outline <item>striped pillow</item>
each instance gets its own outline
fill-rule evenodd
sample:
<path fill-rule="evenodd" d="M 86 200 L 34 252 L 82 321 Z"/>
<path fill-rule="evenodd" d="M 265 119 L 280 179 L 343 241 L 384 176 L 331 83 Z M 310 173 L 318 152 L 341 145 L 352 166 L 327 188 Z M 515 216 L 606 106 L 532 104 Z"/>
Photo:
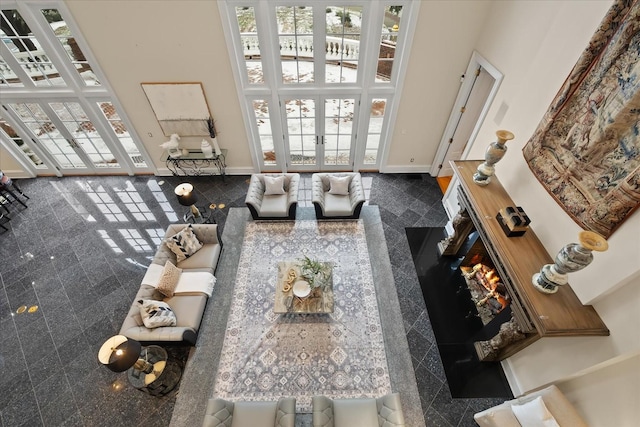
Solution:
<path fill-rule="evenodd" d="M 177 264 L 196 253 L 201 248 L 203 243 L 199 242 L 193 231 L 192 225 L 190 224 L 181 231 L 165 240 L 166 245 L 176 254 Z"/>
<path fill-rule="evenodd" d="M 138 303 L 142 320 L 145 326 L 150 329 L 160 327 L 175 326 L 177 321 L 175 314 L 169 305 L 163 301 L 149 300 L 138 300 Z"/>

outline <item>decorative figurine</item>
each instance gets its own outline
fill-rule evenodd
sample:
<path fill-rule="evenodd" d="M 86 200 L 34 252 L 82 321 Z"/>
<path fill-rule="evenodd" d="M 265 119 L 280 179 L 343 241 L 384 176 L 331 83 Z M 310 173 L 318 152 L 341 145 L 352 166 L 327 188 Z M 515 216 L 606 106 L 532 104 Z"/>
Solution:
<path fill-rule="evenodd" d="M 170 136 L 170 140 L 160 145 L 163 148 L 168 152 L 169 157 L 176 158 L 180 157 L 183 153 L 179 148 L 179 144 L 180 138 L 178 134 L 173 134 Z"/>

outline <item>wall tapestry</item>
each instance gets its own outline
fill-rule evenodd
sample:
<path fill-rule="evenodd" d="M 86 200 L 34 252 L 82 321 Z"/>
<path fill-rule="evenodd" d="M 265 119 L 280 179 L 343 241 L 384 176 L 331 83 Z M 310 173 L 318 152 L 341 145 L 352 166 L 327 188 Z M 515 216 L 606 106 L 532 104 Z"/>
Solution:
<path fill-rule="evenodd" d="M 555 98 L 532 137 L 523 150 L 525 159 L 534 174 L 552 196 L 581 227 L 608 237 L 640 204 L 640 0 L 616 0 Z"/>

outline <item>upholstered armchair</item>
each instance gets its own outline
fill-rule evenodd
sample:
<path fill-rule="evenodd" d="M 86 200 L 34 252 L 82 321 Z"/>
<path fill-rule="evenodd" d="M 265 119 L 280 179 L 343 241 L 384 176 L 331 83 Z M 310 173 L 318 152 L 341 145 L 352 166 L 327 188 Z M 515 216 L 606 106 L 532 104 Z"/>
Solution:
<path fill-rule="evenodd" d="M 203 424 L 204 427 L 295 427 L 295 398 L 282 398 L 275 402 L 231 402 L 221 399 L 213 398 L 209 400 Z"/>
<path fill-rule="evenodd" d="M 268 174 L 253 174 L 249 186 L 245 202 L 251 213 L 253 219 L 290 220 L 295 219 L 297 203 L 300 175 L 296 173 L 274 175 Z"/>
<path fill-rule="evenodd" d="M 313 420 L 313 427 L 362 427 L 381 426 L 388 427 L 405 426 L 403 413 L 401 407 L 399 394 L 393 393 L 378 398 L 358 399 L 330 399 L 324 396 L 314 396 L 312 400 Z"/>
<path fill-rule="evenodd" d="M 365 196 L 360 173 L 314 173 L 312 176 L 312 200 L 315 210 L 317 219 L 354 219 L 359 218 L 360 212 L 365 201 Z"/>

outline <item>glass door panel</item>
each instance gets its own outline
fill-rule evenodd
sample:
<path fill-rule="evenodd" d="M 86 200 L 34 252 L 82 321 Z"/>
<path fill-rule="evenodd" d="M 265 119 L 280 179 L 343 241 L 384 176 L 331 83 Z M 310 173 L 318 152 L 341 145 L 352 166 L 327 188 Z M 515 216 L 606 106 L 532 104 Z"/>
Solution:
<path fill-rule="evenodd" d="M 72 143 L 77 144 L 89 158 L 96 169 L 106 169 L 104 168 L 116 169 L 120 168 L 120 165 L 93 124 L 84 111 L 79 103 L 75 102 L 56 102 L 49 104 L 55 113 L 66 128 L 72 139 Z"/>
<path fill-rule="evenodd" d="M 40 143 L 42 148 L 49 153 L 62 172 L 87 173 L 90 169 L 74 147 L 74 144 L 69 136 L 64 136 L 64 129 L 59 129 L 40 105 L 35 103 L 19 103 L 15 104 L 9 104 L 10 108 Z"/>
<path fill-rule="evenodd" d="M 317 152 L 319 143 L 319 136 L 316 130 L 317 126 L 316 121 L 316 99 L 285 99 L 283 102 L 285 121 L 285 129 L 288 148 L 289 167 L 295 170 L 312 169 L 317 168 L 318 160 Z"/>
<path fill-rule="evenodd" d="M 264 99 L 254 99 L 252 103 L 255 118 L 255 122 L 257 129 L 258 141 L 262 155 L 262 161 L 264 166 L 273 166 L 277 165 L 277 161 L 270 115 L 269 108 L 269 102 Z"/>
<path fill-rule="evenodd" d="M 349 168 L 352 164 L 353 143 L 354 139 L 353 130 L 353 123 L 355 115 L 355 106 L 356 100 L 352 98 L 332 98 L 324 100 L 324 124 L 323 151 L 323 168 L 334 166 L 340 166 Z"/>

